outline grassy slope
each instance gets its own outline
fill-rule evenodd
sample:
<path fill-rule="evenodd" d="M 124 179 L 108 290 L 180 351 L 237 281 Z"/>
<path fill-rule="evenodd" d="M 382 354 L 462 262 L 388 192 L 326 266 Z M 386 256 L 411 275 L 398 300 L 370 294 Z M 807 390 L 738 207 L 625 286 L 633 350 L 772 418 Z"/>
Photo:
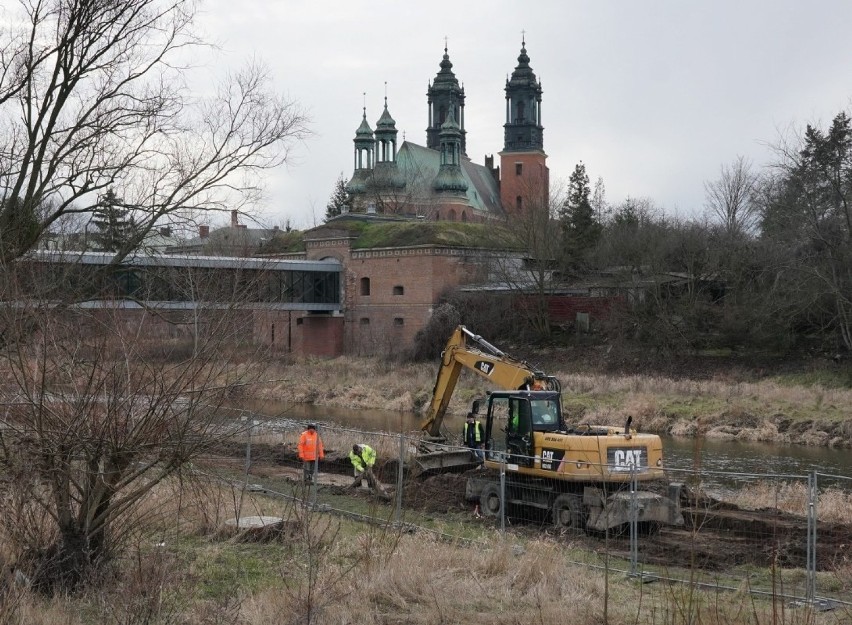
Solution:
<path fill-rule="evenodd" d="M 629 414 L 646 430 L 685 436 L 736 437 L 747 440 L 817 445 L 852 446 L 852 389 L 831 387 L 833 377 L 821 376 L 818 383 L 791 384 L 792 377 L 788 374 L 744 381 L 720 374 L 696 379 L 676 378 L 663 375 L 590 372 L 573 370 L 549 369 L 563 382 L 565 410 L 571 422 L 589 422 L 621 425 Z M 273 399 L 366 409 L 375 408 L 421 412 L 431 399 L 436 369 L 433 363 L 403 364 L 367 358 L 342 357 L 334 360 L 307 360 L 280 367 L 270 378 L 287 378 L 287 382 L 264 386 L 258 393 Z M 461 414 L 467 410 L 471 399 L 484 393 L 489 387 L 472 373 L 464 373 L 450 403 L 450 413 Z"/>
<path fill-rule="evenodd" d="M 510 231 L 493 224 L 484 224 L 401 220 L 397 221 L 387 218 L 374 222 L 362 219 L 343 219 L 335 220 L 326 226 L 339 234 L 346 233 L 354 239 L 352 243 L 353 249 L 362 249 L 427 245 L 440 245 L 479 248 L 518 249 L 518 242 Z M 304 232 L 298 231 L 285 232 L 281 231 L 264 248 L 264 253 L 293 253 L 305 251 Z M 321 229 L 309 236 L 323 236 L 325 231 Z"/>

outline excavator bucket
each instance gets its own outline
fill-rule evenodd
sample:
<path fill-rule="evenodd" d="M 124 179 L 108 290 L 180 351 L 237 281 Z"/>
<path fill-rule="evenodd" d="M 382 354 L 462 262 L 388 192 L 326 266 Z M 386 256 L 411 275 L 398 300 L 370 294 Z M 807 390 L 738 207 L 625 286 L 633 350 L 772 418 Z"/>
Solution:
<path fill-rule="evenodd" d="M 588 530 L 604 531 L 628 524 L 634 516 L 638 522 L 650 523 L 660 525 L 683 526 L 684 522 L 680 507 L 680 492 L 682 487 L 681 483 L 672 483 L 668 485 L 666 494 L 646 491 L 631 492 L 623 491 L 606 496 L 601 489 L 588 487 L 584 491 L 583 503 L 589 508 L 589 515 L 586 526 Z"/>
<path fill-rule="evenodd" d="M 425 442 L 421 442 L 417 453 L 412 459 L 414 472 L 419 475 L 425 475 L 441 473 L 461 472 L 478 467 L 480 462 L 473 450 L 467 448 L 453 447 Z"/>

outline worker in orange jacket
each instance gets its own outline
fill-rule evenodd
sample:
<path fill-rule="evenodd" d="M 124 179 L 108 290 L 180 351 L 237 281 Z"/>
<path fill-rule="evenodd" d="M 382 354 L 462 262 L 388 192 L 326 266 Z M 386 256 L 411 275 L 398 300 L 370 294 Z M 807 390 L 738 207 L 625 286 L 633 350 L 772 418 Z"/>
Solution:
<path fill-rule="evenodd" d="M 318 460 L 324 459 L 324 449 L 322 441 L 317 431 L 315 424 L 309 423 L 306 429 L 301 435 L 298 444 L 298 457 L 303 461 L 303 479 L 305 483 L 309 483 L 315 480 L 318 463 Z"/>

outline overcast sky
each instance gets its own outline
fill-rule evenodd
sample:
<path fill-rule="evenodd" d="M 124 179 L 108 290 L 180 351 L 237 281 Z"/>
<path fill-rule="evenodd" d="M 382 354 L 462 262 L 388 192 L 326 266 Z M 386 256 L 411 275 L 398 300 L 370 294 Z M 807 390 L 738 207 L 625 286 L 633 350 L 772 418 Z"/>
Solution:
<path fill-rule="evenodd" d="M 852 101 L 852 0 L 638 0 L 581 2 L 570 0 L 460 0 L 452 3 L 394 0 L 207 0 L 198 23 L 206 34 L 224 47 L 219 62 L 233 66 L 255 56 L 268 64 L 278 88 L 307 108 L 314 135 L 296 150 L 289 166 L 269 174 L 269 199 L 261 211 L 267 223 L 305 228 L 320 223 L 338 175 L 352 176 L 353 140 L 366 94 L 367 119 L 373 128 L 382 111 L 386 81 L 389 108 L 402 137 L 424 146 L 427 121 L 426 88 L 439 69 L 446 35 L 454 72 L 466 91 L 467 154 L 475 163 L 502 150 L 506 78 L 517 64 L 523 29 L 531 66 L 543 84 L 544 144 L 552 179 L 566 181 L 581 159 L 592 181 L 603 176 L 608 202 L 619 203 L 627 197 L 648 197 L 668 213 L 687 217 L 703 211 L 704 181 L 718 177 L 720 166 L 743 154 L 759 166 L 773 160 L 769 146 L 787 129 L 814 122 L 826 124 Z"/>

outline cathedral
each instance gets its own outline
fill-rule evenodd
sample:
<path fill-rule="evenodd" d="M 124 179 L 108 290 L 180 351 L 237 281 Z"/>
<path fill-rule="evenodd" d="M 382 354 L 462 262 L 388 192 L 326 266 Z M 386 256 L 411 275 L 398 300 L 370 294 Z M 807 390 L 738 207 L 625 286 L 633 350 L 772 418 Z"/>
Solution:
<path fill-rule="evenodd" d="M 354 139 L 354 172 L 346 187 L 352 198 L 350 210 L 354 212 L 405 216 L 433 220 L 472 222 L 503 220 L 528 208 L 547 205 L 549 176 L 543 144 L 542 107 L 542 88 L 529 64 L 530 60 L 523 40 L 518 62 L 505 86 L 505 108 L 504 141 L 499 164 L 495 168 L 493 156 L 486 156 L 484 165 L 474 164 L 466 154 L 465 93 L 456 76 L 446 46 L 437 76 L 429 83 L 427 92 L 428 122 L 425 147 L 405 140 L 398 149 L 396 123 L 389 111 L 386 97 L 383 111 L 373 131 L 366 117 L 366 106 Z"/>

